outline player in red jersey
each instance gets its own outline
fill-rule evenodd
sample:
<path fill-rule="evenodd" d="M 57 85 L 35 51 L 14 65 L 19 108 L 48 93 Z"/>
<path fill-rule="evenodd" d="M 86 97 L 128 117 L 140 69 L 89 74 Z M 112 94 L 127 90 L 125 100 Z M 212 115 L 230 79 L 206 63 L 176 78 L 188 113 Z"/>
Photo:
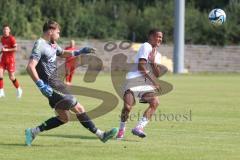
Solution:
<path fill-rule="evenodd" d="M 66 59 L 65 65 L 66 71 L 66 83 L 67 85 L 71 85 L 72 79 L 74 72 L 74 71 L 76 67 L 76 57 L 71 56 L 67 58 Z M 76 50 L 75 46 L 75 42 L 76 41 L 72 40 L 70 41 L 70 45 L 65 48 L 65 50 L 73 51 Z"/>
<path fill-rule="evenodd" d="M 1 41 L 2 45 L 1 52 L 2 53 L 0 63 L 0 98 L 5 96 L 4 90 L 3 87 L 3 75 L 5 70 L 9 71 L 8 72 L 9 78 L 10 79 L 17 90 L 17 97 L 20 98 L 21 98 L 22 94 L 22 89 L 21 89 L 18 81 L 15 77 L 15 52 L 17 49 L 17 44 L 14 36 L 10 34 L 11 30 L 9 25 L 6 24 L 2 26 L 3 32 L 3 36 L 1 37 Z"/>

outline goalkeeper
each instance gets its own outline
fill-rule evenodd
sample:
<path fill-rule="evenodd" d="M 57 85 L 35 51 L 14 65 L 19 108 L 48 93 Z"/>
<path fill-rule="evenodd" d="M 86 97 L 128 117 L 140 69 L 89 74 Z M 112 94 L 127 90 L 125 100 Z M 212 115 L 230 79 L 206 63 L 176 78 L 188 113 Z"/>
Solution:
<path fill-rule="evenodd" d="M 49 130 L 60 126 L 68 122 L 69 118 L 69 110 L 75 113 L 80 123 L 91 132 L 97 136 L 103 142 L 105 142 L 111 138 L 114 137 L 118 130 L 116 127 L 106 132 L 102 131 L 96 127 L 92 121 L 88 116 L 85 111 L 84 107 L 68 92 L 63 82 L 58 78 L 57 73 L 57 65 L 56 56 L 60 57 L 65 58 L 69 56 L 78 56 L 82 54 L 86 54 L 95 52 L 95 49 L 88 47 L 78 50 L 72 51 L 62 50 L 56 42 L 60 36 L 60 27 L 58 23 L 54 21 L 48 20 L 43 26 L 43 36 L 36 41 L 32 50 L 29 62 L 27 66 L 27 71 L 36 85 L 42 93 L 48 100 L 51 107 L 57 112 L 58 116 L 50 118 L 44 122 L 40 125 L 34 128 L 27 128 L 25 131 L 25 141 L 27 146 L 31 146 L 32 142 L 37 135 L 41 132 Z"/>

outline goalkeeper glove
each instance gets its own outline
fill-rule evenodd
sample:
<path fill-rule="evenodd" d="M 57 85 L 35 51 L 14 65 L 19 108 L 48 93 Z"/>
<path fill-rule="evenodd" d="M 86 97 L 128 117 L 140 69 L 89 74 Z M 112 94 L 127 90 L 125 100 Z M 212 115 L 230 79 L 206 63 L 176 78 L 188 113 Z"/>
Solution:
<path fill-rule="evenodd" d="M 78 56 L 82 54 L 84 54 L 95 53 L 96 49 L 91 47 L 86 47 L 82 48 L 83 49 L 73 51 L 72 54 L 74 56 Z"/>
<path fill-rule="evenodd" d="M 41 92 L 42 92 L 43 95 L 47 97 L 51 97 L 53 93 L 53 89 L 47 84 L 45 84 L 41 79 L 37 81 L 36 84 Z"/>

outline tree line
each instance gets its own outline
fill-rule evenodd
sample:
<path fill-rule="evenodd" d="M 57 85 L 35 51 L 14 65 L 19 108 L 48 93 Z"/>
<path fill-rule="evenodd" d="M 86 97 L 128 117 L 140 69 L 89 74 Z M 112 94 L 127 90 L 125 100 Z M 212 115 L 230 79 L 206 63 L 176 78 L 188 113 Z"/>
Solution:
<path fill-rule="evenodd" d="M 61 24 L 61 37 L 83 38 L 106 39 L 118 39 L 132 40 L 138 42 L 143 42 L 146 38 L 147 33 L 150 28 L 160 28 L 164 33 L 164 39 L 165 43 L 173 43 L 174 22 L 174 0 L 7 0 L 3 1 L 0 1 L 0 24 L 8 23 L 12 27 L 12 31 L 15 36 L 26 39 L 33 39 L 40 36 L 44 21 L 51 19 L 55 20 Z M 185 41 L 189 44 L 233 45 L 237 45 L 240 41 L 240 0 L 210 0 L 206 1 L 192 0 L 186 0 L 185 27 Z M 227 13 L 227 21 L 223 26 L 215 27 L 210 24 L 208 18 L 208 14 L 212 8 L 222 8 Z"/>

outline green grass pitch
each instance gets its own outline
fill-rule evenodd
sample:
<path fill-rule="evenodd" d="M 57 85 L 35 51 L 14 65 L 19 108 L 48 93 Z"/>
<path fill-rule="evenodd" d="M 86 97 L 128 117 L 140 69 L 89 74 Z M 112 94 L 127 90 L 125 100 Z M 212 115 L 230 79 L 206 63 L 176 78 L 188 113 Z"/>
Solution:
<path fill-rule="evenodd" d="M 38 90 L 28 76 L 17 76 L 22 86 L 24 92 L 22 100 L 17 100 L 15 94 L 15 90 L 6 75 L 5 78 L 5 91 L 6 97 L 0 100 L 0 160 L 76 160 L 80 159 L 85 160 L 97 159 L 108 160 L 116 159 L 123 160 L 191 160 L 240 160 L 240 74 L 198 74 L 196 75 L 178 75 L 180 76 L 167 75 L 162 78 L 174 85 L 174 90 L 168 94 L 160 97 L 161 102 L 156 115 L 146 128 L 147 137 L 144 140 L 134 136 L 130 133 L 132 127 L 137 123 L 138 113 L 142 113 L 147 106 L 143 104 L 137 104 L 132 112 L 130 121 L 128 122 L 126 135 L 124 141 L 111 140 L 104 144 L 77 122 L 71 122 L 59 128 L 40 134 L 33 143 L 32 147 L 26 147 L 24 144 L 24 129 L 28 127 L 34 127 L 55 114 L 50 108 L 47 101 Z M 122 105 L 121 100 L 118 107 L 111 112 L 94 120 L 97 126 L 103 130 L 119 126 L 119 116 Z M 83 84 L 82 76 L 74 76 L 74 84 L 81 85 L 104 90 L 114 93 L 109 75 L 100 75 L 95 83 Z M 86 97 L 77 96 L 78 99 L 85 107 L 87 111 L 93 108 L 101 101 Z M 174 116 L 179 115 L 178 119 L 172 119 L 172 117 L 168 117 L 168 121 L 159 115 Z"/>

